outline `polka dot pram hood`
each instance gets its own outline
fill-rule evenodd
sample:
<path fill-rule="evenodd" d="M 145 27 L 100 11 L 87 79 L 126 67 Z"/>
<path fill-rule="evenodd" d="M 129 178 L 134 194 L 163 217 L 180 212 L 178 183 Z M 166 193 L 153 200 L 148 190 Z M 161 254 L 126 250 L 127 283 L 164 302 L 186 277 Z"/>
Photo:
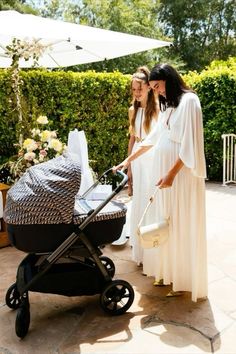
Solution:
<path fill-rule="evenodd" d="M 25 173 L 10 189 L 7 195 L 7 200 L 4 215 L 5 221 L 9 224 L 50 224 L 69 223 L 73 222 L 73 217 L 75 197 L 79 190 L 81 179 L 81 173 L 79 164 L 66 156 L 60 156 L 46 162 L 30 167 Z"/>

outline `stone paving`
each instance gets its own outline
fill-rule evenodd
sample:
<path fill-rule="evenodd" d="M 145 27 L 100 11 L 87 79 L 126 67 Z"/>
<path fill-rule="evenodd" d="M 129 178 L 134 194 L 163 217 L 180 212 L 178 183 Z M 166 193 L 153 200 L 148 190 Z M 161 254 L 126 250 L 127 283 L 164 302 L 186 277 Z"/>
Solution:
<path fill-rule="evenodd" d="M 15 322 L 16 312 L 8 308 L 5 303 L 5 292 L 14 281 L 17 266 L 25 254 L 11 247 L 0 248 L 0 354 L 96 354 L 136 354 L 213 353 L 236 354 L 236 303 L 235 299 L 236 289 L 236 186 L 224 186 L 214 183 L 207 183 L 207 225 L 208 247 L 209 295 L 207 300 L 193 303 L 188 293 L 176 298 L 165 298 L 170 287 L 152 287 L 153 279 L 142 275 L 142 271 L 131 259 L 130 247 L 128 243 L 122 246 L 108 245 L 102 252 L 114 260 L 116 267 L 116 278 L 127 280 L 133 286 L 135 293 L 135 301 L 127 313 L 121 316 L 109 316 L 103 312 L 99 305 L 99 296 L 66 297 L 57 295 L 37 293 L 30 293 L 31 319 L 29 331 L 26 337 L 22 341 L 15 335 Z"/>

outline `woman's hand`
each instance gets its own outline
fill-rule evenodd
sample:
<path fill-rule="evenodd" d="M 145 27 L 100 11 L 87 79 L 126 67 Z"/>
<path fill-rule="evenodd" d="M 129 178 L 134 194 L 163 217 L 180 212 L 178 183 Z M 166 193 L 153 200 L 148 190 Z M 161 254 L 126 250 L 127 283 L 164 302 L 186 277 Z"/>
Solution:
<path fill-rule="evenodd" d="M 120 169 L 124 170 L 127 169 L 130 163 L 128 160 L 128 158 L 126 158 L 123 162 L 118 165 L 114 166 L 113 167 L 112 169 L 115 174 L 117 170 L 122 170 Z"/>
<path fill-rule="evenodd" d="M 172 186 L 174 179 L 175 175 L 168 173 L 167 175 L 159 180 L 156 185 L 157 186 L 161 189 L 164 188 L 168 188 Z"/>
<path fill-rule="evenodd" d="M 123 170 L 127 169 L 131 162 L 143 154 L 151 148 L 152 148 L 153 145 L 148 145 L 150 146 L 141 146 L 133 153 L 126 158 L 123 162 L 116 166 L 112 166 L 114 167 L 112 169 L 115 174 L 117 170 Z"/>
<path fill-rule="evenodd" d="M 158 181 L 156 185 L 159 186 L 160 189 L 164 188 L 168 188 L 172 186 L 174 179 L 176 175 L 181 169 L 184 165 L 184 164 L 180 158 L 178 158 L 176 162 L 169 172 L 162 178 Z"/>

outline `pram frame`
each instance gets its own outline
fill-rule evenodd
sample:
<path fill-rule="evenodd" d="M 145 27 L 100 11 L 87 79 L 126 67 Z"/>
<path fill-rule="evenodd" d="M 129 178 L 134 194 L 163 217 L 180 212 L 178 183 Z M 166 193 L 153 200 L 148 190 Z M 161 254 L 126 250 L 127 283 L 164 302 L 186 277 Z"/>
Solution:
<path fill-rule="evenodd" d="M 87 249 L 104 277 L 105 281 L 112 280 L 107 270 L 103 264 L 100 260 L 96 250 L 83 232 L 85 228 L 93 219 L 113 198 L 116 195 L 123 189 L 126 184 L 128 180 L 128 176 L 122 171 L 118 170 L 116 173 L 122 177 L 122 180 L 109 196 L 103 201 L 99 204 L 97 208 L 89 211 L 86 219 L 78 226 L 76 231 L 74 232 L 59 246 L 45 259 L 45 257 L 41 264 L 39 263 L 40 272 L 29 281 L 25 286 L 18 290 L 21 296 L 32 287 L 32 285 L 36 283 L 38 279 L 44 275 L 57 260 L 61 258 L 66 251 L 79 239 L 80 239 Z M 79 199 L 84 199 L 89 193 L 93 191 L 100 182 L 102 180 L 110 173 L 113 172 L 112 168 L 104 172 L 98 179 Z"/>
<path fill-rule="evenodd" d="M 15 324 L 15 331 L 17 336 L 21 338 L 25 337 L 28 331 L 30 323 L 30 314 L 29 291 L 43 292 L 52 293 L 70 296 L 91 295 L 100 294 L 100 304 L 103 310 L 111 315 L 120 315 L 126 312 L 132 304 L 134 299 L 134 292 L 133 288 L 127 281 L 119 279 L 112 280 L 115 273 L 115 266 L 112 260 L 107 257 L 103 257 L 99 245 L 94 246 L 83 230 L 109 201 L 123 189 L 128 179 L 127 175 L 120 171 L 116 171 L 123 179 L 106 199 L 100 203 L 96 209 L 91 209 L 84 220 L 68 238 L 49 255 L 49 252 L 41 253 L 29 253 L 23 260 L 18 267 L 16 283 L 13 283 L 9 288 L 5 297 L 7 306 L 14 310 L 18 309 Z M 78 259 L 74 258 L 78 249 L 77 246 L 70 248 L 79 238 L 88 252 L 85 258 L 87 268 L 94 264 L 93 273 L 102 279 L 102 283 L 97 284 L 93 290 L 86 294 L 86 290 L 82 287 L 79 292 L 74 295 L 70 291 L 65 293 L 55 292 L 50 288 L 41 288 L 40 281 L 44 280 L 43 275 L 48 272 L 51 267 L 59 260 L 69 256 L 69 260 Z M 31 263 L 30 259 L 35 259 L 35 256 L 39 256 L 37 260 L 37 273 L 32 275 L 32 278 L 25 280 L 25 273 L 23 264 L 30 267 L 35 267 L 35 263 Z M 79 198 L 83 198 L 98 185 L 100 181 L 113 169 L 109 169 Z"/>

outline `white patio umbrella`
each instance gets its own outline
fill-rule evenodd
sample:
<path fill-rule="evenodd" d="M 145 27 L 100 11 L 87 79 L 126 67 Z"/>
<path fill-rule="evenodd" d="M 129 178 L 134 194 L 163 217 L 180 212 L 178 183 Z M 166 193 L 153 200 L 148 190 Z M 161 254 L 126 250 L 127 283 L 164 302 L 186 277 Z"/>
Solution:
<path fill-rule="evenodd" d="M 101 61 L 106 59 L 110 59 L 165 46 L 169 46 L 171 42 L 162 41 L 145 37 L 107 30 L 50 19 L 28 14 L 21 14 L 15 11 L 0 11 L 0 67 L 5 68 L 11 66 L 11 60 L 6 54 L 6 46 L 12 43 L 13 38 L 28 40 L 36 40 L 47 48 L 38 61 L 39 66 L 51 68 L 68 66 Z M 34 64 L 32 60 L 27 61 L 20 59 L 20 67 L 30 67 Z"/>

